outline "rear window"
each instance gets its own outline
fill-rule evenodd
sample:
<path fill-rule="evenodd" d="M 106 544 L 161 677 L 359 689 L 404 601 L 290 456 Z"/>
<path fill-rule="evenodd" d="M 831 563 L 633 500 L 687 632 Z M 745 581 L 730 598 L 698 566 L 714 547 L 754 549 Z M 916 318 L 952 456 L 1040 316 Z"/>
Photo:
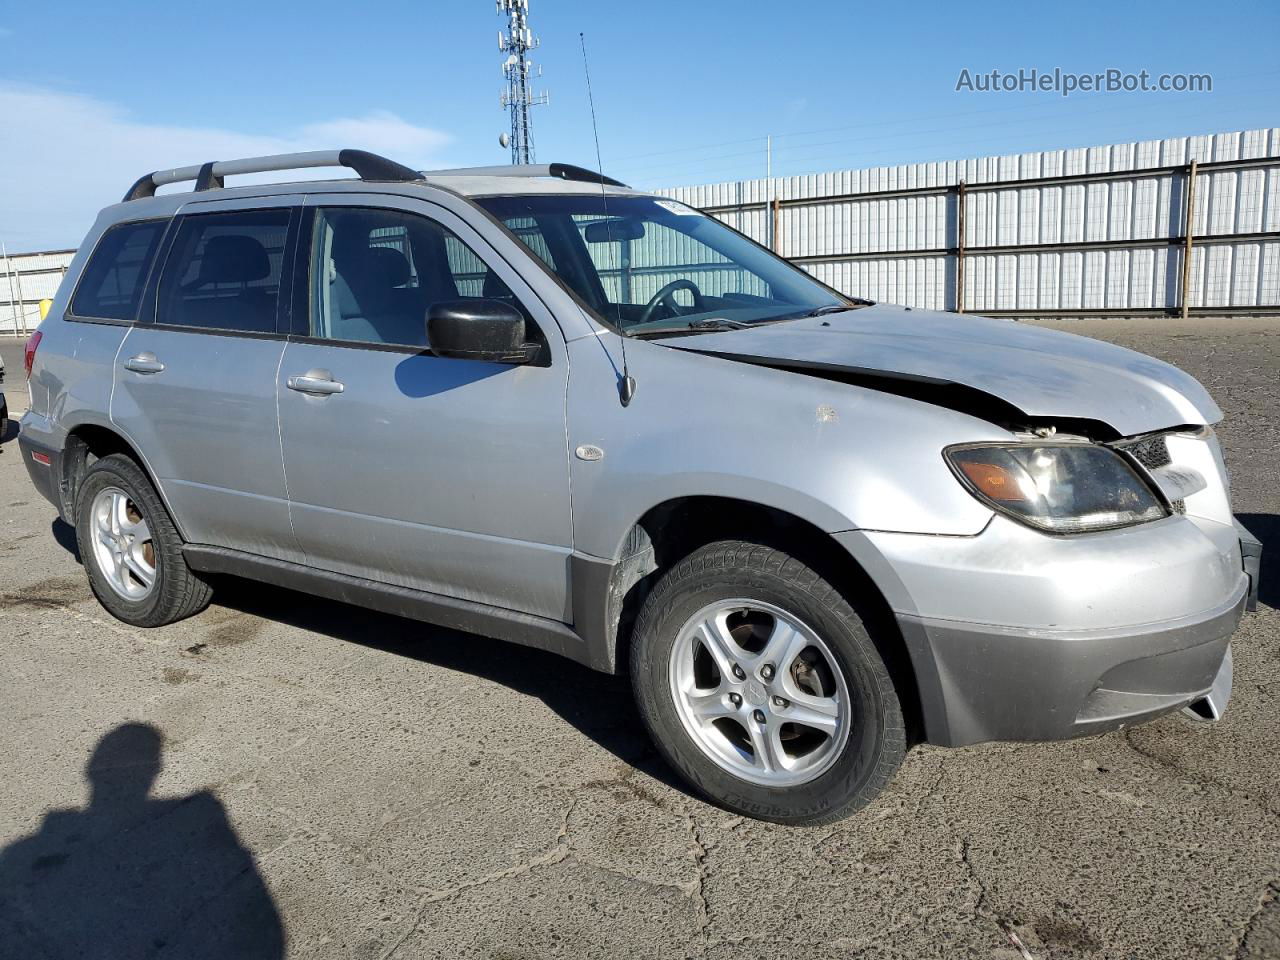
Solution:
<path fill-rule="evenodd" d="M 116 225 L 105 232 L 90 258 L 73 298 L 71 313 L 79 317 L 128 321 L 134 320 L 146 278 L 164 228 L 166 221 L 147 221 Z"/>
<path fill-rule="evenodd" d="M 192 215 L 183 219 L 164 267 L 159 288 L 158 322 L 189 327 L 255 332 L 274 332 L 290 213 L 289 209 L 273 209 Z"/>

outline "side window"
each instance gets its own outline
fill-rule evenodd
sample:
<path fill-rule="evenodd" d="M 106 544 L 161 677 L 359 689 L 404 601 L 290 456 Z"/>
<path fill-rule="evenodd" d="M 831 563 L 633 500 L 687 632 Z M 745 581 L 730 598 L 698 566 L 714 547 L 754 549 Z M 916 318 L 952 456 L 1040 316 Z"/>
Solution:
<path fill-rule="evenodd" d="M 78 317 L 134 321 L 147 274 L 167 221 L 147 221 L 117 225 L 106 231 L 91 256 L 76 290 L 70 312 Z"/>
<path fill-rule="evenodd" d="M 501 298 L 519 306 L 513 293 L 460 238 L 439 223 L 418 215 L 392 210 L 338 207 L 317 211 L 311 252 L 311 335 L 328 339 L 426 348 L 425 311 L 437 301 L 473 298 Z"/>
<path fill-rule="evenodd" d="M 158 322 L 188 327 L 255 332 L 274 332 L 290 213 L 287 208 L 192 215 L 183 219 L 164 267 L 158 292 Z"/>

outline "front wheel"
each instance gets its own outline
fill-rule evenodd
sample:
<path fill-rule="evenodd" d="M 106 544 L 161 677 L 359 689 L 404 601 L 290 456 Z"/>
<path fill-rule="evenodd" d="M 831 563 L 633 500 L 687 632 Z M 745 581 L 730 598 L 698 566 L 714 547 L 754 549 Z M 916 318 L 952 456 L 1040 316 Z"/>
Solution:
<path fill-rule="evenodd" d="M 782 552 L 757 544 L 727 540 L 701 548 L 666 574 L 647 599 L 637 620 L 631 665 L 633 685 L 642 716 L 663 756 L 708 798 L 735 812 L 782 823 L 810 824 L 836 821 L 871 801 L 888 783 L 906 751 L 906 738 L 900 702 L 885 663 L 849 601 L 811 568 Z"/>

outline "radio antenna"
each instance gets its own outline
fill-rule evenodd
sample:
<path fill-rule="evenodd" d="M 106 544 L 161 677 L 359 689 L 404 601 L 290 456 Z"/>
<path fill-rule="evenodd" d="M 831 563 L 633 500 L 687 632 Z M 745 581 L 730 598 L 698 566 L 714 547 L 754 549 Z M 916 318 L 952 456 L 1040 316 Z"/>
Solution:
<path fill-rule="evenodd" d="M 602 178 L 600 182 L 603 210 L 606 226 L 610 222 L 607 207 L 607 190 L 603 177 L 603 169 L 589 68 L 584 34 L 580 32 L 580 38 L 595 148 L 597 159 L 597 166 Z M 622 363 L 621 378 L 619 384 L 619 397 L 623 407 L 629 406 L 636 389 L 636 383 L 629 373 L 627 358 L 626 343 L 628 336 L 624 330 L 619 305 L 616 316 L 617 330 L 619 334 Z"/>

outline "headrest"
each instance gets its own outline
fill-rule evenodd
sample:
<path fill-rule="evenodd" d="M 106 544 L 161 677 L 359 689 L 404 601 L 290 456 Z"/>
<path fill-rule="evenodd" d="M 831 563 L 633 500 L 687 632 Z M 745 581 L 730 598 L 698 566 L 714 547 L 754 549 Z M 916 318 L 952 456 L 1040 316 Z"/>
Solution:
<path fill-rule="evenodd" d="M 409 282 L 411 274 L 410 264 L 404 255 L 396 249 L 385 247 L 372 247 L 367 250 L 366 261 L 362 268 L 369 273 L 369 282 L 388 287 L 399 287 Z"/>
<path fill-rule="evenodd" d="M 243 283 L 266 278 L 271 274 L 270 262 L 266 250 L 256 238 L 243 235 L 220 235 L 211 237 L 206 241 L 196 284 L 237 282 Z"/>
<path fill-rule="evenodd" d="M 369 234 L 368 230 L 348 216 L 344 216 L 335 223 L 332 242 L 332 259 L 340 272 L 361 258 L 369 250 Z"/>

